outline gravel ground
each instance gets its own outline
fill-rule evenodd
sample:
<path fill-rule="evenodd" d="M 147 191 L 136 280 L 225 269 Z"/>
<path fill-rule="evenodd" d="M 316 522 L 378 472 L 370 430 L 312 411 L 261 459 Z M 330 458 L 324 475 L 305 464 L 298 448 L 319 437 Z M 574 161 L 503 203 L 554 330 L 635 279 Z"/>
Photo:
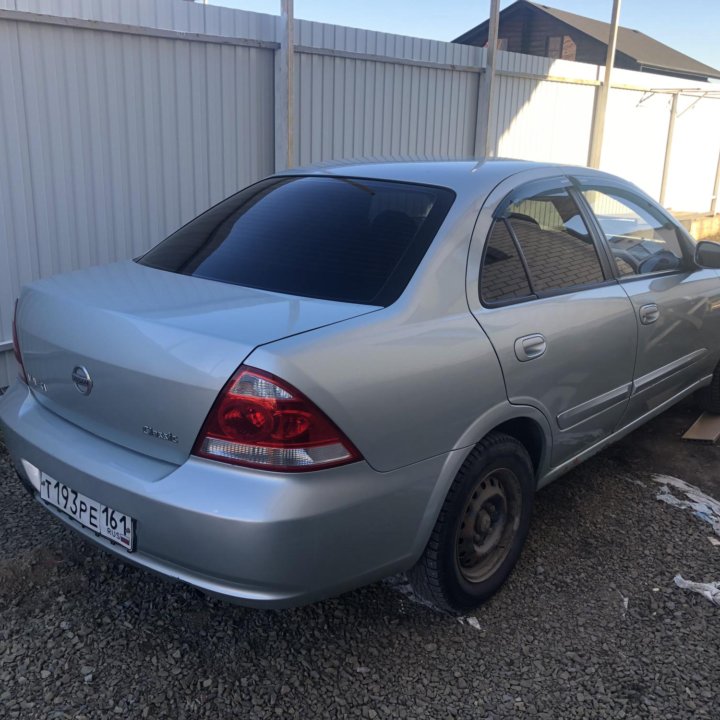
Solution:
<path fill-rule="evenodd" d="M 14 475 L 0 444 L 0 717 L 41 718 L 318 718 L 322 717 L 405 718 L 718 718 L 720 694 L 720 610 L 701 596 L 674 587 L 675 573 L 697 581 L 720 580 L 720 548 L 709 543 L 710 527 L 686 511 L 658 502 L 650 472 L 672 472 L 718 496 L 720 449 L 680 443 L 679 436 L 696 413 L 687 407 L 674 410 L 539 493 L 527 549 L 508 584 L 490 603 L 462 622 L 412 602 L 386 581 L 303 609 L 282 612 L 256 611 L 227 605 L 130 567 L 89 546 L 31 502 Z"/>

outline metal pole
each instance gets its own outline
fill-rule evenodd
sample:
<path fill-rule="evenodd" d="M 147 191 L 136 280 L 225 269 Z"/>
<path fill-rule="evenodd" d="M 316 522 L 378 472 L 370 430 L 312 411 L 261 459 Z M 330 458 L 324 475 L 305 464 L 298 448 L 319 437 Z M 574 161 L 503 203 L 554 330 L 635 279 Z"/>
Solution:
<path fill-rule="evenodd" d="M 276 68 L 277 77 L 276 110 L 275 122 L 276 126 L 276 171 L 292 167 L 294 163 L 294 13 L 293 0 L 281 0 L 281 45 L 278 58 L 279 62 Z"/>
<path fill-rule="evenodd" d="M 609 92 L 611 85 L 611 79 L 615 56 L 619 23 L 621 0 L 614 0 L 610 34 L 608 44 L 604 81 L 598 90 L 592 132 L 588 163 L 590 167 L 598 168 L 600 164 L 604 135 L 605 119 Z"/>
<path fill-rule="evenodd" d="M 678 100 L 680 92 L 675 92 L 672 97 L 670 116 L 666 144 L 659 199 L 661 205 L 665 205 L 665 200 L 671 157 L 673 136 L 677 114 Z"/>
<path fill-rule="evenodd" d="M 712 201 L 711 200 L 710 214 L 714 216 L 716 213 L 718 206 L 718 196 L 720 193 L 720 152 L 718 156 L 718 161 L 714 185 Z"/>
<path fill-rule="evenodd" d="M 479 156 L 492 157 L 495 153 L 495 143 L 491 133 L 491 123 L 494 99 L 494 90 L 496 71 L 496 58 L 499 27 L 499 8 L 500 0 L 491 0 L 488 33 L 486 64 L 485 71 L 480 77 L 481 88 L 478 98 L 478 121 L 483 121 L 479 131 L 476 135 L 475 152 Z"/>
<path fill-rule="evenodd" d="M 499 28 L 499 8 L 500 0 L 491 0 L 491 8 L 490 12 L 488 46 L 487 89 L 487 109 L 486 124 L 485 147 L 485 156 L 490 157 L 495 155 L 495 144 L 494 139 L 491 134 L 491 121 L 494 105 L 494 91 L 496 72 L 496 63 L 497 47 Z"/>

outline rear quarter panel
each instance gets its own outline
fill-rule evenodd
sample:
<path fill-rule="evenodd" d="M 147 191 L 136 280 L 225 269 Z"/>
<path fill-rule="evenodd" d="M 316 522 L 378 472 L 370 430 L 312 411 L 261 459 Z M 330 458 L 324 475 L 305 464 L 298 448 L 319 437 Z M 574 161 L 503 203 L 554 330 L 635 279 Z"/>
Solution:
<path fill-rule="evenodd" d="M 273 343 L 252 353 L 247 363 L 267 370 L 290 382 L 314 401 L 347 435 L 375 470 L 387 471 L 447 452 L 462 445 L 467 432 L 479 416 L 505 401 L 504 386 L 494 351 L 472 318 L 466 311 L 438 319 L 414 319 L 403 313 L 374 314 L 375 322 L 348 321 L 335 328 L 327 328 Z"/>

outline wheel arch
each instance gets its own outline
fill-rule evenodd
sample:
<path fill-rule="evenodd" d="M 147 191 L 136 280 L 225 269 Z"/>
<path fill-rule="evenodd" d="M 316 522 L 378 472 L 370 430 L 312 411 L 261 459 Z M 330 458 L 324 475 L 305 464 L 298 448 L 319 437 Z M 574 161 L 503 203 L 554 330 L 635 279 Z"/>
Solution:
<path fill-rule="evenodd" d="M 496 592 L 510 573 L 521 551 L 529 527 L 537 482 L 533 462 L 539 463 L 542 456 L 542 432 L 534 421 L 520 417 L 495 427 L 465 454 L 463 462 L 453 480 L 422 552 L 408 572 L 408 578 L 416 592 L 425 599 L 450 612 L 464 611 L 486 600 Z M 486 503 L 496 509 L 480 508 L 476 503 Z M 488 549 L 478 549 L 477 542 L 485 545 L 487 540 Z M 490 531 L 491 525 L 497 521 L 497 528 Z"/>
<path fill-rule="evenodd" d="M 413 563 L 420 557 L 429 539 L 451 485 L 468 456 L 479 443 L 492 432 L 501 432 L 518 440 L 527 450 L 534 468 L 536 488 L 548 471 L 552 448 L 552 435 L 550 426 L 546 418 L 537 408 L 505 403 L 487 413 L 469 428 L 456 448 L 448 454 L 434 491 L 428 503 L 423 523 L 418 529 L 412 553 Z"/>
<path fill-rule="evenodd" d="M 537 482 L 542 464 L 548 456 L 546 439 L 542 428 L 537 421 L 529 417 L 521 416 L 504 422 L 493 428 L 490 432 L 500 432 L 514 438 L 524 446 L 530 457 L 535 473 Z"/>
<path fill-rule="evenodd" d="M 538 482 L 549 470 L 553 444 L 553 435 L 550 423 L 544 413 L 534 406 L 526 405 L 515 405 L 506 401 L 486 412 L 471 425 L 459 440 L 455 447 L 464 449 L 463 459 L 452 474 L 451 478 L 444 478 L 447 490 L 461 464 L 474 447 L 492 432 L 502 432 L 518 440 L 526 449 L 531 458 Z"/>

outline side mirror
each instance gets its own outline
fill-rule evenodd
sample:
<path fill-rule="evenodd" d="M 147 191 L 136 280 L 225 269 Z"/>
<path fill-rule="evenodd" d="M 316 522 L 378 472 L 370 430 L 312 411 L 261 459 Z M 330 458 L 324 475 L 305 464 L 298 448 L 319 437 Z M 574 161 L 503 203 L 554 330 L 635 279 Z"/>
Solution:
<path fill-rule="evenodd" d="M 697 265 L 703 268 L 714 269 L 720 269 L 720 243 L 709 241 L 701 241 L 697 243 L 695 255 L 695 260 Z"/>

